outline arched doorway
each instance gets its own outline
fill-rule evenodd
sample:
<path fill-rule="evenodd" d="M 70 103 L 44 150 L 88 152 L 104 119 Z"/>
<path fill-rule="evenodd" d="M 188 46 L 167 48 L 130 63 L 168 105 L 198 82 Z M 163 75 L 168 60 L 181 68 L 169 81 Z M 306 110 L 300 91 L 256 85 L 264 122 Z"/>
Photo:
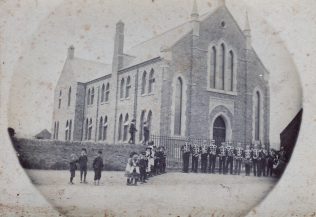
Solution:
<path fill-rule="evenodd" d="M 213 138 L 215 141 L 216 145 L 220 145 L 221 143 L 226 141 L 226 125 L 224 120 L 223 117 L 219 116 L 219 118 L 218 116 L 214 122 L 213 127 Z"/>

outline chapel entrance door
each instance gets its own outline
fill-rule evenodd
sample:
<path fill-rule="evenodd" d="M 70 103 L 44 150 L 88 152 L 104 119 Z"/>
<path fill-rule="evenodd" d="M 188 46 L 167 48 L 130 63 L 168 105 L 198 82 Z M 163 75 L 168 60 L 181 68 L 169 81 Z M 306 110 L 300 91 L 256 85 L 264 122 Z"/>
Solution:
<path fill-rule="evenodd" d="M 214 122 L 213 127 L 213 139 L 215 140 L 215 144 L 218 146 L 222 145 L 221 144 L 221 142 L 225 142 L 226 140 L 226 125 L 224 120 L 220 115 L 219 118 L 218 116 Z"/>

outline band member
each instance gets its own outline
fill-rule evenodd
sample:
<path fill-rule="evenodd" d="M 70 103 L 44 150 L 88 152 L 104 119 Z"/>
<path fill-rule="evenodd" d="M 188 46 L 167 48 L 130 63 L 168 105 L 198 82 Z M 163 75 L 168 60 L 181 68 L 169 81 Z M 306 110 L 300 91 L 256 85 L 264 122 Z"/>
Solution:
<path fill-rule="evenodd" d="M 270 150 L 268 155 L 267 158 L 267 176 L 272 176 L 273 172 L 272 174 L 273 169 L 274 157 L 273 151 L 271 150 Z"/>
<path fill-rule="evenodd" d="M 215 144 L 215 140 L 211 140 L 211 143 L 209 147 L 209 172 L 211 173 L 215 173 L 216 159 L 218 152 L 217 146 Z"/>
<path fill-rule="evenodd" d="M 266 148 L 262 148 L 260 154 L 261 154 L 260 169 L 262 175 L 265 176 L 266 176 L 266 170 L 267 162 L 267 158 L 268 154 Z"/>
<path fill-rule="evenodd" d="M 226 162 L 226 169 L 225 173 L 228 173 L 228 169 L 229 171 L 232 176 L 233 172 L 233 168 L 234 152 L 234 147 L 233 147 L 231 142 L 227 142 L 226 151 L 227 155 Z"/>
<path fill-rule="evenodd" d="M 258 176 L 261 175 L 259 163 L 260 161 L 260 151 L 257 145 L 258 144 L 254 144 L 254 147 L 252 151 L 252 156 L 253 170 L 254 176 Z"/>
<path fill-rule="evenodd" d="M 244 151 L 244 158 L 245 168 L 245 172 L 246 176 L 249 176 L 250 174 L 252 159 L 252 150 L 250 148 L 250 144 L 249 146 L 247 143 L 246 148 Z"/>
<path fill-rule="evenodd" d="M 130 136 L 129 143 L 131 144 L 135 144 L 135 134 L 137 131 L 135 122 L 137 121 L 134 119 L 133 119 L 130 124 L 129 129 Z"/>
<path fill-rule="evenodd" d="M 240 175 L 241 169 L 242 161 L 244 154 L 244 150 L 241 145 L 241 143 L 237 143 L 237 146 L 234 151 L 235 153 L 234 152 L 235 158 L 235 174 L 236 174 Z"/>
<path fill-rule="evenodd" d="M 183 171 L 184 173 L 188 173 L 189 171 L 189 161 L 191 150 L 191 140 L 192 139 L 188 138 L 184 145 L 181 148 L 182 155 L 183 161 Z"/>
<path fill-rule="evenodd" d="M 226 174 L 225 167 L 226 169 L 226 151 L 225 142 L 222 142 L 220 147 L 219 148 L 219 171 L 220 175 L 221 173 Z"/>
<path fill-rule="evenodd" d="M 199 158 L 201 151 L 201 147 L 196 143 L 194 143 L 192 147 L 191 145 L 192 161 L 192 172 L 193 172 L 197 173 L 198 171 L 198 164 Z"/>
<path fill-rule="evenodd" d="M 207 160 L 209 149 L 209 148 L 207 140 L 204 140 L 202 145 L 201 146 L 201 171 L 202 173 L 206 173 L 207 171 Z"/>

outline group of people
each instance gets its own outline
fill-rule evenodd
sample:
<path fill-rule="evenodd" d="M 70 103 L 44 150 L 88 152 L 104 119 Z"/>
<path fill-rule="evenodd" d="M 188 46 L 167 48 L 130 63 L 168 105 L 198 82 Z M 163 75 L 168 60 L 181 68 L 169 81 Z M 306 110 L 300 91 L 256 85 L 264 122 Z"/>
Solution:
<path fill-rule="evenodd" d="M 142 131 L 142 138 L 143 138 L 141 143 L 143 144 L 141 145 L 149 145 L 150 130 L 149 127 L 147 120 L 143 122 Z M 134 119 L 133 118 L 129 126 L 129 128 L 130 138 L 128 142 L 130 144 L 135 144 L 135 136 L 137 131 L 136 124 L 136 120 Z"/>
<path fill-rule="evenodd" d="M 162 174 L 166 172 L 166 158 L 165 149 L 163 146 L 157 147 L 152 143 L 154 142 L 149 142 L 149 146 L 147 146 L 145 150 L 139 153 L 135 152 L 131 153 L 128 160 L 125 171 L 125 175 L 127 178 L 127 185 L 137 185 L 138 180 L 142 184 L 146 182 L 150 177 L 157 175 Z"/>
<path fill-rule="evenodd" d="M 84 148 L 82 148 L 81 153 L 79 158 L 74 154 L 75 153 L 71 154 L 71 159 L 69 164 L 70 172 L 70 184 L 74 184 L 73 180 L 75 176 L 75 172 L 77 168 L 77 164 L 79 164 L 80 176 L 80 183 L 87 183 L 86 178 L 87 174 L 88 164 L 87 150 Z M 99 150 L 96 157 L 93 162 L 94 176 L 94 184 L 99 186 L 101 177 L 102 170 L 104 166 L 102 155 L 102 152 L 103 151 Z"/>
<path fill-rule="evenodd" d="M 199 158 L 201 161 L 201 173 L 215 173 L 217 160 L 218 162 L 218 170 L 219 174 L 225 174 L 240 175 L 242 166 L 245 166 L 245 175 L 249 176 L 252 168 L 254 176 L 273 176 L 273 167 L 278 160 L 279 156 L 275 151 L 266 149 L 255 143 L 252 148 L 247 144 L 245 148 L 243 148 L 241 143 L 237 143 L 235 148 L 231 142 L 222 142 L 219 147 L 215 144 L 215 140 L 212 140 L 209 145 L 206 139 L 201 145 L 192 142 L 190 137 L 181 148 L 183 161 L 183 173 L 189 173 L 189 165 L 190 155 L 192 164 L 191 171 L 194 172 L 198 172 Z"/>

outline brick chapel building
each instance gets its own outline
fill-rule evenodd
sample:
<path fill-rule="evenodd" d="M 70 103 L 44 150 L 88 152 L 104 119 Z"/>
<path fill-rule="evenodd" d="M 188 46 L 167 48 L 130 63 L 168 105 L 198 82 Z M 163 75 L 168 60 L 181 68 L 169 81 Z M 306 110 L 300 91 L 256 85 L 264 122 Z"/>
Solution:
<path fill-rule="evenodd" d="M 73 46 L 69 47 L 68 54 L 62 72 L 55 90 L 53 121 L 53 138 L 58 140 L 97 141 L 108 143 L 124 143 L 128 141 L 128 130 L 130 121 L 135 118 L 138 131 L 136 138 L 137 143 L 142 140 L 142 127 L 145 120 L 149 123 L 150 133 L 159 135 L 184 137 L 189 136 L 214 139 L 218 142 L 227 141 L 253 142 L 258 141 L 266 144 L 269 140 L 269 73 L 262 63 L 251 45 L 251 32 L 248 17 L 244 28 L 240 28 L 225 4 L 224 0 L 220 0 L 220 6 L 212 12 L 199 16 L 195 0 L 191 16 L 191 20 L 135 46 L 128 51 L 124 51 L 124 23 L 120 20 L 116 25 L 112 66 L 75 57 Z"/>

